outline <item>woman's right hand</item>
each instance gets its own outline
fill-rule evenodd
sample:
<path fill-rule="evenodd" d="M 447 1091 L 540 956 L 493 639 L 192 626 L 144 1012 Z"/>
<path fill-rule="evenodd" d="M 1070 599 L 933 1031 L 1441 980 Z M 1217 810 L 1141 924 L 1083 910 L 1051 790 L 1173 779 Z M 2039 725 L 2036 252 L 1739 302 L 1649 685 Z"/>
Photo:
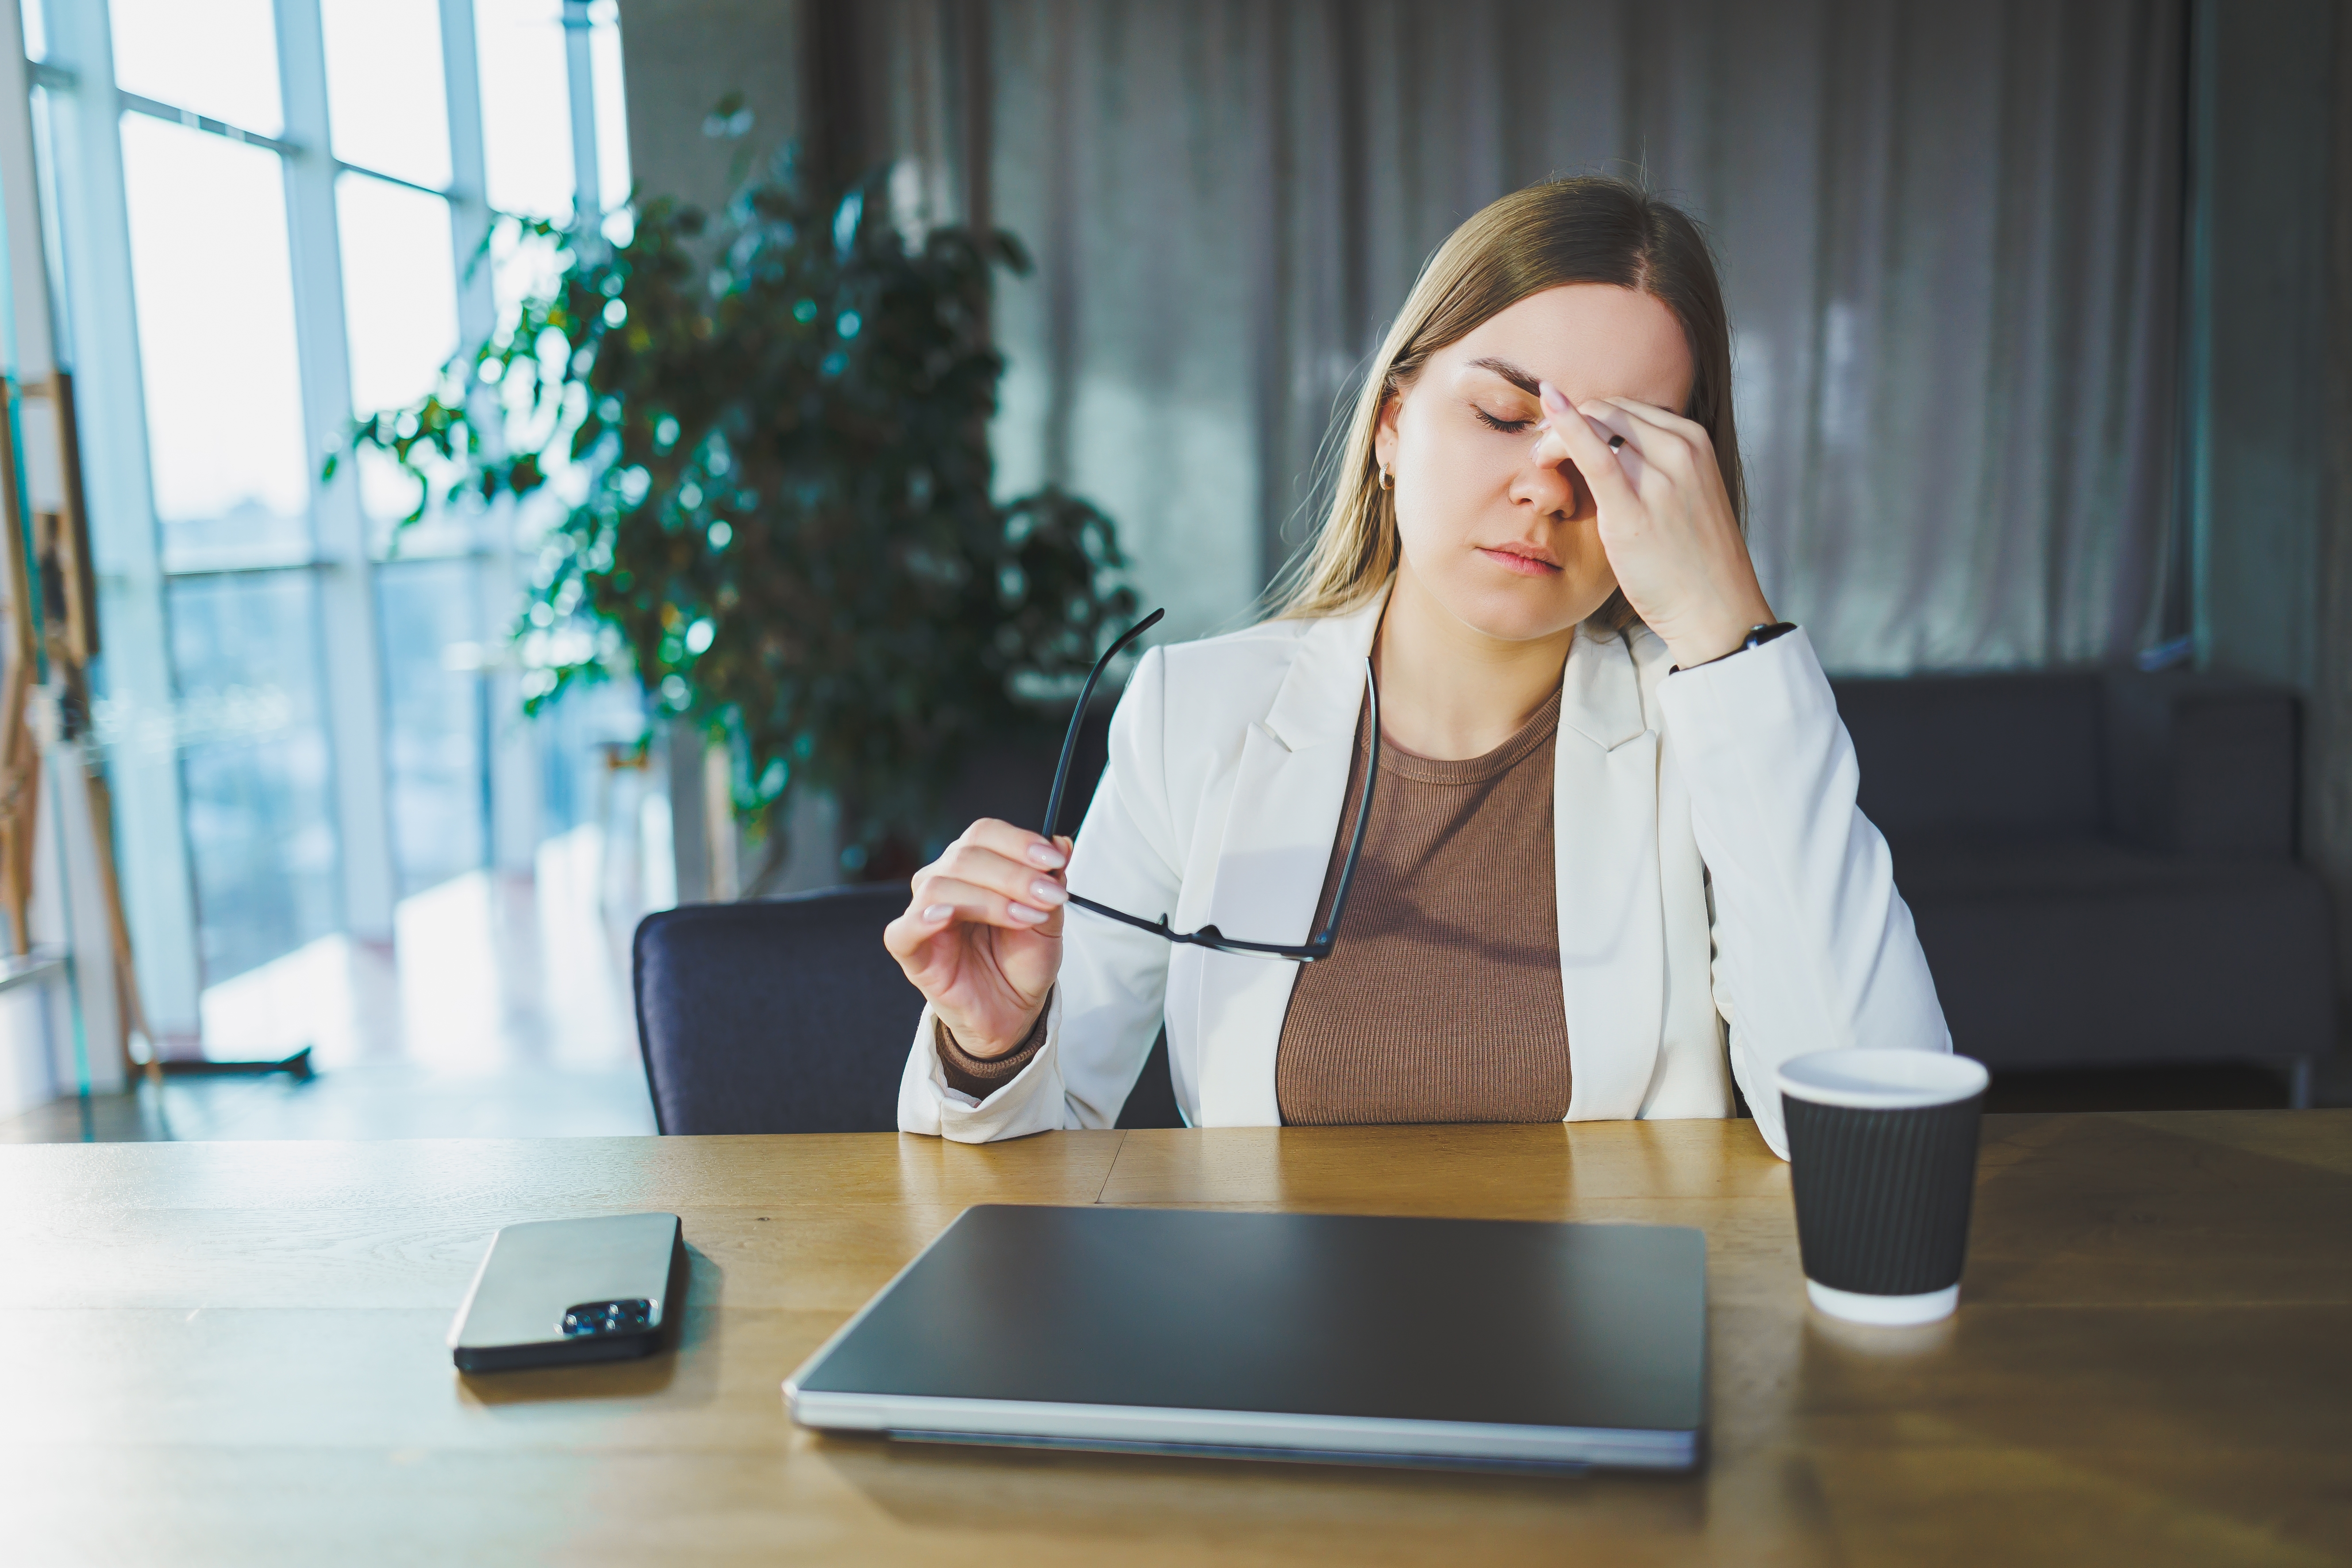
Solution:
<path fill-rule="evenodd" d="M 1049 842 L 1041 836 L 993 818 L 975 822 L 931 864 L 914 874 L 908 909 L 885 929 L 885 945 L 968 1055 L 985 1059 L 1003 1056 L 1020 1046 L 1031 1031 L 1058 973 L 1070 838 Z"/>

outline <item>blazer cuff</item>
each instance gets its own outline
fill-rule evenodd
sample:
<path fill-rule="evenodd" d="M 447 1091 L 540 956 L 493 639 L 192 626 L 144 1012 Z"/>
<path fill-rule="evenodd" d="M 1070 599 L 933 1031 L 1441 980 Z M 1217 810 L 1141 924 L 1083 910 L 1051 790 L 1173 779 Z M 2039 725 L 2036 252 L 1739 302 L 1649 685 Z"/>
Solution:
<path fill-rule="evenodd" d="M 1047 1005 L 1043 1008 L 1019 1047 L 999 1058 L 982 1058 L 966 1052 L 942 1020 L 934 1019 L 935 1045 L 942 1063 L 943 1075 L 948 1086 L 978 1102 L 1013 1080 L 1044 1046 L 1052 1002 L 1050 991 Z"/>
<path fill-rule="evenodd" d="M 1770 1152 L 1785 1162 L 1790 1159 L 1783 1110 L 1774 1066 L 1760 1059 L 1760 1055 L 1734 1040 L 1729 1051 L 1731 1069 L 1756 1127 Z"/>
<path fill-rule="evenodd" d="M 1028 1061 L 1007 1081 L 982 1100 L 961 1091 L 949 1082 L 937 1042 L 938 1016 L 927 1004 L 921 1015 L 902 1079 L 898 1105 L 899 1131 L 968 1142 L 990 1142 L 1057 1129 L 1065 1124 L 1066 1109 L 1060 1079 L 1057 1047 L 1063 1002 L 1058 985 L 1045 1012 L 1045 1037 Z"/>
<path fill-rule="evenodd" d="M 1837 721 L 1835 700 L 1806 632 L 1801 627 L 1759 647 L 1669 675 L 1658 689 L 1662 712 L 1686 772 L 1696 766 L 1718 763 L 1761 734 L 1782 742 L 1791 723 L 1834 724 Z"/>

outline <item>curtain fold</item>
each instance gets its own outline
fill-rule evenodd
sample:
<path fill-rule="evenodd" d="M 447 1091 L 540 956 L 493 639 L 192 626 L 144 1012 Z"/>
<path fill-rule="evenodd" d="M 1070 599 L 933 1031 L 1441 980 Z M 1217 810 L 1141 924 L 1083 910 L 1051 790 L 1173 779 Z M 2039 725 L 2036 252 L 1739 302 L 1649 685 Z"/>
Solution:
<path fill-rule="evenodd" d="M 1737 405 L 1751 497 L 1750 542 L 1775 608 L 1805 625 L 1832 668 L 1855 671 L 2028 666 L 2125 658 L 2155 637 L 2171 547 L 2185 26 L 2181 0 L 2101 0 L 1954 7 L 1913 0 L 1647 0 L 1643 4 L 1509 1 L 868 0 L 858 43 L 885 103 L 862 118 L 873 156 L 904 159 L 902 198 L 923 217 L 982 216 L 1020 235 L 1038 267 L 1001 291 L 999 332 L 1012 360 L 997 435 L 1003 489 L 1061 482 L 1104 503 L 1130 547 L 1139 584 L 1180 637 L 1247 623 L 1255 595 L 1315 521 L 1314 464 L 1331 421 L 1426 257 L 1458 222 L 1496 195 L 1551 174 L 1594 170 L 1634 176 L 1688 207 L 1716 240 L 1735 328 Z"/>

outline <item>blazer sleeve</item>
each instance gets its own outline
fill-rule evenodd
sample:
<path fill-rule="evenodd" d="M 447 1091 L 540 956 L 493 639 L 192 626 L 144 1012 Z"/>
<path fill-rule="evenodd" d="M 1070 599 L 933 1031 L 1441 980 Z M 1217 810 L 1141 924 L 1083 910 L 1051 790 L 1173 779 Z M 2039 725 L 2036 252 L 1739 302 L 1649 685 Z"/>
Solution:
<path fill-rule="evenodd" d="M 1163 939 L 1071 906 L 1066 911 L 1061 970 L 1048 1006 L 1045 1040 L 1022 1071 L 981 1100 L 949 1087 L 933 1042 L 934 1012 L 923 1009 L 902 1079 L 898 1106 L 899 1130 L 970 1142 L 1013 1138 L 1048 1130 L 1112 1127 L 1146 1062 L 1162 1021 L 1171 947 Z M 1166 659 L 1161 649 L 1151 648 L 1141 658 L 1111 721 L 1108 763 L 1077 836 L 1068 879 L 1074 892 L 1149 919 L 1176 910 L 1182 859 L 1170 805 L 1165 761 Z"/>
<path fill-rule="evenodd" d="M 1810 640 L 1801 629 L 1747 652 L 1665 678 L 1658 699 L 1689 790 L 1694 833 L 1711 883 L 1715 1001 L 1728 1030 L 1731 1068 L 1763 1137 L 1784 1160 L 1788 1150 L 1775 1074 L 1781 1062 L 1811 1051 L 1864 1047 L 1950 1051 L 1949 1035 L 1909 912 L 1896 890 L 1886 841 L 1857 807 L 1857 758 Z"/>

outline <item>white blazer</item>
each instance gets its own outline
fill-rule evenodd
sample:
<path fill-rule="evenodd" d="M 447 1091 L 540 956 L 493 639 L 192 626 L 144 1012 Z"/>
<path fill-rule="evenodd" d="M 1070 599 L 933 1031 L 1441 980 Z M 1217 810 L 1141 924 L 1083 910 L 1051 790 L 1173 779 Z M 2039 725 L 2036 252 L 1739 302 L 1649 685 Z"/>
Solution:
<path fill-rule="evenodd" d="M 1567 1121 L 1727 1116 L 1736 1079 L 1769 1146 L 1787 1157 L 1774 1069 L 1804 1052 L 1865 1046 L 1949 1051 L 1949 1036 L 1883 837 L 1856 807 L 1856 756 L 1804 633 L 1672 676 L 1664 643 L 1643 627 L 1622 634 L 1580 629 L 1566 662 L 1554 769 L 1558 930 L 1572 1081 Z M 1275 621 L 1228 636 L 1146 652 L 1111 721 L 1108 765 L 1076 839 L 1068 883 L 1098 902 L 1189 931 L 1212 922 L 1234 938 L 1296 943 L 1307 938 L 1338 831 L 1380 601 L 1339 618 Z M 900 1129 L 971 1142 L 1114 1123 L 1165 1020 L 1176 1100 L 1192 1126 L 1277 1125 L 1276 1050 L 1297 965 L 1179 945 L 1071 906 L 1045 1043 L 1020 1074 L 979 1102 L 946 1085 L 926 1007 L 901 1080 Z"/>

